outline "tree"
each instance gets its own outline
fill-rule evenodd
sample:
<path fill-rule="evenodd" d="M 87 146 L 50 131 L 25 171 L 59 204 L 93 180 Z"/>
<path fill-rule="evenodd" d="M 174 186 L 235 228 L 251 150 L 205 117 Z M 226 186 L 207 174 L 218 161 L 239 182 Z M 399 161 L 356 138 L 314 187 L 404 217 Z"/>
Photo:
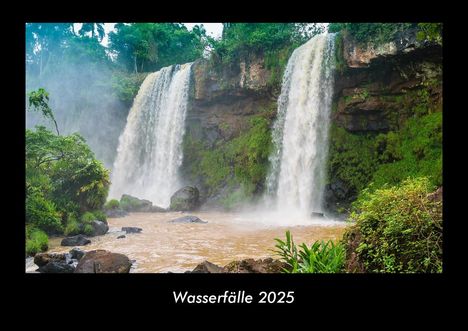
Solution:
<path fill-rule="evenodd" d="M 57 134 L 60 135 L 57 123 L 54 116 L 52 111 L 48 104 L 49 100 L 49 96 L 48 92 L 46 92 L 44 88 L 40 88 L 36 91 L 33 91 L 28 94 L 29 101 L 29 105 L 28 110 L 37 111 L 41 112 L 44 117 L 49 119 L 53 121 Z"/>
<path fill-rule="evenodd" d="M 109 34 L 109 48 L 117 57 L 117 62 L 124 67 L 135 72 L 152 71 L 158 70 L 163 67 L 174 64 L 180 64 L 193 61 L 198 58 L 201 57 L 209 39 L 206 35 L 206 31 L 199 27 L 189 32 L 183 24 L 175 23 L 138 23 L 128 24 L 120 23 L 115 25 L 115 30 Z"/>
<path fill-rule="evenodd" d="M 91 33 L 91 38 L 97 38 L 100 43 L 105 36 L 104 23 L 83 23 L 81 28 L 78 32 L 80 36 L 85 36 L 89 33 Z"/>
<path fill-rule="evenodd" d="M 62 47 L 69 37 L 73 36 L 72 28 L 74 23 L 26 23 L 26 49 L 27 53 L 26 55 L 29 66 L 34 65 L 38 67 L 38 72 L 39 78 L 43 73 L 48 66 L 51 58 L 59 58 Z"/>

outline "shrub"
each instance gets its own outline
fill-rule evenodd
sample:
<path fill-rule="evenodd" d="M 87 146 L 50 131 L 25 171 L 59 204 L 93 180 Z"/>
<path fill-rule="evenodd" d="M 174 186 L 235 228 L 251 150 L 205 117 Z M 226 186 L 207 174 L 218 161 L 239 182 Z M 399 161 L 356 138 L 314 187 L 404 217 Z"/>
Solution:
<path fill-rule="evenodd" d="M 333 273 L 342 272 L 343 270 L 345 255 L 345 251 L 342 244 L 335 244 L 331 239 L 327 242 L 321 241 L 317 241 L 312 244 L 310 248 L 304 243 L 301 244 L 298 249 L 295 244 L 289 230 L 286 233 L 286 242 L 276 238 L 274 239 L 277 243 L 275 253 L 278 254 L 281 258 L 289 267 L 289 268 L 283 270 L 288 273 Z"/>
<path fill-rule="evenodd" d="M 88 224 L 92 222 L 94 220 L 96 220 L 96 216 L 91 212 L 85 212 L 81 217 L 81 222 L 84 224 Z"/>
<path fill-rule="evenodd" d="M 65 226 L 64 234 L 67 236 L 72 235 L 76 235 L 80 233 L 80 226 L 75 216 L 71 215 L 68 218 L 66 228 Z"/>
<path fill-rule="evenodd" d="M 49 233 L 57 232 L 62 230 L 62 226 L 59 214 L 55 208 L 55 204 L 51 201 L 46 199 L 39 190 L 34 190 L 30 189 L 27 195 L 26 200 L 26 223 L 46 232 Z"/>
<path fill-rule="evenodd" d="M 381 188 L 373 192 L 367 190 L 360 196 L 350 217 L 356 223 L 345 232 L 344 239 L 347 250 L 347 263 L 348 267 L 351 259 L 357 260 L 364 271 L 371 272 L 411 273 L 426 272 L 442 272 L 442 202 L 431 198 L 427 195 L 433 187 L 427 178 L 421 177 L 405 180 L 398 186 Z"/>
<path fill-rule="evenodd" d="M 107 217 L 105 213 L 99 210 L 95 211 L 94 210 L 93 214 L 96 220 L 103 222 L 107 224 Z"/>
<path fill-rule="evenodd" d="M 26 254 L 34 256 L 36 254 L 40 252 L 46 251 L 48 248 L 48 237 L 46 233 L 38 229 L 34 229 L 27 231 L 26 248 Z"/>
<path fill-rule="evenodd" d="M 107 210 L 114 210 L 119 208 L 120 204 L 118 200 L 116 199 L 112 199 L 106 203 L 105 208 Z"/>
<path fill-rule="evenodd" d="M 83 228 L 83 233 L 87 235 L 89 235 L 93 233 L 94 229 L 92 225 L 90 224 L 85 224 Z"/>

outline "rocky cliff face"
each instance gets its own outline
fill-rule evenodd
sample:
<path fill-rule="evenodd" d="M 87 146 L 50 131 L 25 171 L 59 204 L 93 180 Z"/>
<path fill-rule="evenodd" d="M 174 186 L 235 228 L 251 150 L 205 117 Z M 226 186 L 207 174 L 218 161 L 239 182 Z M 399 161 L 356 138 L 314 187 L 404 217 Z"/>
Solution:
<path fill-rule="evenodd" d="M 431 103 L 441 105 L 442 95 L 441 86 L 432 82 L 441 81 L 442 73 L 442 49 L 440 45 L 416 41 L 416 31 L 409 30 L 403 34 L 398 35 L 394 41 L 378 46 L 372 44 L 364 45 L 357 44 L 349 38 L 344 37 L 340 51 L 345 63 L 343 70 L 336 76 L 335 97 L 336 106 L 333 119 L 339 125 L 350 131 L 374 131 L 387 130 L 396 128 L 412 114 L 411 109 L 420 101 L 416 93 L 426 89 Z"/>
<path fill-rule="evenodd" d="M 272 103 L 276 102 L 276 98 L 268 84 L 270 72 L 265 68 L 262 57 L 257 57 L 229 66 L 216 67 L 207 60 L 199 60 L 193 66 L 193 70 L 191 98 L 187 116 L 187 128 L 195 135 L 212 144 L 220 139 L 228 140 L 239 134 L 245 126 L 247 117 L 255 114 Z"/>
<path fill-rule="evenodd" d="M 336 156 L 340 153 L 348 152 L 339 139 L 352 141 L 360 148 L 355 154 L 361 153 L 365 149 L 369 154 L 366 158 L 377 157 L 381 152 L 374 143 L 376 136 L 382 133 L 396 132 L 412 117 L 434 112 L 442 111 L 442 46 L 434 43 L 417 41 L 415 30 L 409 30 L 397 35 L 393 41 L 382 45 L 369 44 L 365 45 L 359 44 L 345 35 L 338 44 L 337 53 L 338 71 L 336 77 L 330 140 L 329 184 L 327 188 L 327 205 L 330 210 L 337 210 L 340 206 L 345 207 L 357 196 L 359 187 L 346 179 L 344 173 L 355 172 L 354 177 L 361 176 L 363 182 L 370 180 L 372 173 L 362 174 L 364 168 L 371 172 L 372 167 L 360 167 L 363 161 L 357 157 L 344 161 Z"/>
<path fill-rule="evenodd" d="M 263 56 L 253 56 L 240 62 L 229 65 L 220 65 L 204 59 L 199 60 L 192 66 L 192 80 L 189 105 L 186 120 L 186 131 L 184 141 L 184 161 L 182 167 L 182 174 L 187 185 L 196 185 L 200 190 L 200 198 L 205 203 L 207 199 L 215 201 L 225 197 L 233 187 L 228 189 L 226 181 L 219 185 L 210 184 L 201 176 L 200 171 L 197 167 L 208 162 L 209 153 L 216 148 L 225 148 L 234 139 L 246 133 L 250 127 L 250 120 L 269 110 L 276 109 L 276 101 L 279 87 L 271 86 L 270 81 L 271 72 L 265 66 Z"/>
<path fill-rule="evenodd" d="M 362 177 L 362 183 L 368 181 L 372 174 L 362 170 L 363 159 L 349 159 L 343 162 L 335 156 L 343 154 L 343 150 L 337 147 L 337 139 L 347 138 L 363 141 L 369 155 L 376 155 L 380 152 L 374 145 L 375 137 L 380 134 L 399 130 L 407 120 L 419 112 L 442 111 L 442 46 L 437 44 L 417 41 L 415 31 L 410 30 L 396 36 L 392 42 L 380 45 L 360 45 L 347 36 L 337 36 L 337 66 L 330 138 L 329 182 L 326 194 L 326 205 L 331 210 L 337 210 L 348 205 L 362 188 L 349 181 L 342 173 L 351 172 L 354 177 Z M 201 158 L 245 133 L 249 129 L 249 119 L 269 111 L 268 121 L 270 125 L 275 116 L 280 86 L 270 84 L 271 71 L 267 69 L 262 56 L 257 56 L 228 66 L 216 64 L 208 60 L 199 60 L 193 65 L 190 104 L 187 115 L 182 173 L 187 185 L 199 186 L 202 201 L 216 201 L 230 190 L 227 180 L 214 189 L 203 179 L 198 168 L 205 162 Z M 207 171 L 217 172 L 216 163 Z M 219 177 L 228 176 L 224 171 Z M 227 160 L 219 160 L 220 165 Z"/>

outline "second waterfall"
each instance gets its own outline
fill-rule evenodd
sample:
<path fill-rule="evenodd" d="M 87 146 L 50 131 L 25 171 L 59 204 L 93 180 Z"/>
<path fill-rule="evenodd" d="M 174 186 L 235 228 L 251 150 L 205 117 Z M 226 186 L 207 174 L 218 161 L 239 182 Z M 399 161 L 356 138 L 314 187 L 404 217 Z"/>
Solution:
<path fill-rule="evenodd" d="M 191 63 L 182 65 L 177 65 L 163 68 L 159 71 L 148 75 L 142 85 L 127 118 L 127 124 L 119 140 L 119 145 L 111 179 L 112 183 L 109 196 L 118 199 L 124 193 L 151 200 L 156 206 L 169 207 L 171 194 L 180 187 L 178 170 L 183 158 L 181 143 L 183 138 L 190 82 Z"/>
<path fill-rule="evenodd" d="M 267 179 L 267 191 L 272 196 L 279 211 L 297 213 L 309 215 L 313 212 L 322 212 L 322 203 L 326 177 L 326 165 L 328 146 L 328 131 L 330 119 L 330 111 L 333 92 L 334 48 L 334 34 L 322 34 L 316 36 L 294 51 L 288 62 L 283 78 L 281 94 L 278 100 L 278 114 L 273 130 L 273 137 L 274 151 L 270 157 L 271 169 Z"/>

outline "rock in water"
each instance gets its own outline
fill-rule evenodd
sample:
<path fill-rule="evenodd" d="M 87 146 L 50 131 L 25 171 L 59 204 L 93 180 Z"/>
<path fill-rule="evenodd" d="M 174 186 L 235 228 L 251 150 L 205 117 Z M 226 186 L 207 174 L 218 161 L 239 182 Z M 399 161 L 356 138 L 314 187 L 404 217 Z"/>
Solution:
<path fill-rule="evenodd" d="M 287 269 L 289 268 L 287 264 L 278 260 L 274 260 L 270 258 L 256 260 L 249 258 L 251 259 L 247 259 L 239 261 L 234 261 L 230 263 L 224 267 L 225 272 L 232 273 L 279 273 L 283 272 L 283 268 Z"/>
<path fill-rule="evenodd" d="M 311 212 L 311 217 L 319 218 L 323 218 L 325 217 L 323 213 L 319 212 Z"/>
<path fill-rule="evenodd" d="M 108 231 L 109 227 L 105 222 L 95 220 L 91 222 L 91 226 L 93 227 L 93 232 L 89 235 L 92 236 L 98 236 L 106 234 Z"/>
<path fill-rule="evenodd" d="M 113 253 L 105 250 L 94 250 L 86 253 L 80 261 L 75 269 L 75 273 L 129 273 L 132 264 L 128 257 L 122 254 L 117 253 Z"/>
<path fill-rule="evenodd" d="M 140 233 L 142 230 L 142 228 L 136 227 L 122 227 L 121 230 L 122 231 L 126 232 L 127 234 L 130 233 Z"/>
<path fill-rule="evenodd" d="M 180 189 L 172 195 L 170 205 L 170 210 L 177 211 L 188 211 L 197 209 L 199 206 L 199 190 L 195 187 L 187 186 L 181 189 Z"/>
<path fill-rule="evenodd" d="M 185 216 L 168 221 L 171 223 L 209 223 L 206 221 L 204 221 L 195 216 L 191 216 Z"/>
<path fill-rule="evenodd" d="M 223 268 L 212 263 L 208 261 L 205 261 L 196 266 L 194 270 L 188 273 L 223 273 L 225 272 Z"/>
<path fill-rule="evenodd" d="M 168 210 L 164 208 L 157 206 L 152 206 L 150 211 L 153 212 L 167 212 Z"/>
<path fill-rule="evenodd" d="M 132 195 L 123 194 L 120 200 L 120 207 L 124 210 L 130 212 L 151 212 L 152 206 L 152 202 L 148 200 L 141 199 L 131 196 Z"/>
<path fill-rule="evenodd" d="M 41 273 L 72 273 L 75 271 L 75 267 L 71 264 L 66 262 L 67 261 L 53 261 L 49 262 L 43 266 L 39 267 L 38 271 Z"/>
<path fill-rule="evenodd" d="M 80 248 L 75 247 L 71 249 L 70 252 L 69 252 L 72 259 L 75 259 L 79 261 L 85 254 L 86 252 L 80 249 Z"/>
<path fill-rule="evenodd" d="M 37 266 L 41 267 L 49 263 L 50 262 L 55 262 L 66 261 L 66 258 L 64 253 L 38 253 L 40 254 L 36 254 L 34 258 L 34 262 Z"/>
<path fill-rule="evenodd" d="M 119 239 L 126 238 L 126 236 L 124 235 L 120 235 L 116 238 Z"/>
<path fill-rule="evenodd" d="M 61 246 L 82 246 L 88 244 L 92 242 L 84 236 L 80 234 L 75 236 L 64 238 L 61 242 Z"/>
<path fill-rule="evenodd" d="M 125 210 L 121 209 L 111 209 L 106 211 L 105 213 L 107 217 L 112 218 L 118 218 L 127 216 L 128 214 Z"/>

